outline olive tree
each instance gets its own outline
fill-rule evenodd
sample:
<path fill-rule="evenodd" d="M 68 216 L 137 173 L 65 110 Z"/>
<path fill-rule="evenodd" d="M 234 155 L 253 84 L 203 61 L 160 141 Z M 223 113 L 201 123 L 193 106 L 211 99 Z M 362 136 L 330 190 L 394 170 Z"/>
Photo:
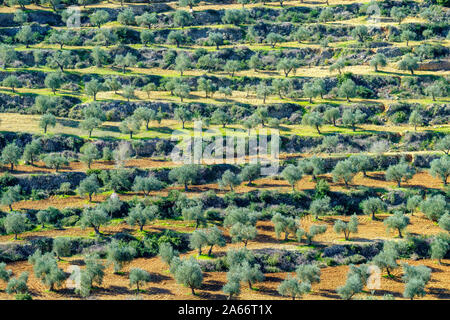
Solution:
<path fill-rule="evenodd" d="M 418 67 L 418 63 L 419 59 L 411 54 L 406 54 L 398 64 L 398 68 L 401 70 L 405 70 L 410 71 L 411 75 L 414 75 L 414 69 L 415 71 Z"/>
<path fill-rule="evenodd" d="M 296 234 L 298 242 L 302 242 L 303 237 L 307 238 L 306 239 L 306 244 L 309 245 L 313 242 L 313 238 L 318 235 L 321 234 L 325 233 L 327 229 L 327 225 L 320 225 L 314 224 L 316 225 L 311 225 L 308 232 L 303 229 L 304 228 L 298 228 Z"/>
<path fill-rule="evenodd" d="M 361 207 L 364 213 L 368 215 L 371 215 L 373 221 L 376 219 L 375 215 L 376 213 L 381 211 L 386 210 L 386 204 L 379 198 L 373 197 L 371 197 L 361 202 Z"/>
<path fill-rule="evenodd" d="M 136 286 L 136 292 L 139 292 L 139 287 L 151 281 L 151 275 L 146 271 L 139 268 L 132 268 L 129 273 L 129 280 L 130 286 Z"/>
<path fill-rule="evenodd" d="M 224 247 L 226 244 L 225 237 L 224 239 L 223 233 L 216 225 L 212 227 L 205 230 L 206 234 L 206 243 L 209 247 L 208 252 L 208 256 L 211 256 L 213 247 L 216 246 L 220 247 Z"/>
<path fill-rule="evenodd" d="M 68 159 L 64 156 L 60 154 L 50 154 L 48 155 L 47 155 L 42 159 L 46 167 L 50 168 L 55 169 L 55 172 L 59 172 L 58 171 L 61 167 L 69 165 L 69 163 Z"/>
<path fill-rule="evenodd" d="M 358 219 L 356 215 L 354 214 L 351 218 L 349 222 L 346 222 L 342 220 L 336 220 L 336 221 L 333 228 L 336 233 L 344 233 L 345 240 L 349 240 L 349 237 L 350 233 L 356 233 L 358 230 Z"/>
<path fill-rule="evenodd" d="M 80 220 L 80 224 L 83 229 L 87 228 L 88 227 L 92 227 L 94 230 L 96 235 L 100 235 L 100 229 L 101 225 L 103 225 L 109 222 L 110 218 L 106 212 L 102 207 L 96 206 L 98 207 L 86 207 L 83 211 Z"/>
<path fill-rule="evenodd" d="M 430 247 L 431 249 L 431 259 L 435 259 L 437 260 L 440 265 L 441 263 L 441 259 L 443 259 L 447 253 L 449 249 L 450 248 L 448 239 L 446 239 L 442 237 L 436 236 L 431 243 Z"/>
<path fill-rule="evenodd" d="M 22 158 L 25 162 L 27 164 L 34 166 L 34 163 L 37 159 L 42 150 L 41 143 L 39 140 L 33 140 L 25 146 L 24 151 Z"/>
<path fill-rule="evenodd" d="M 442 151 L 447 155 L 449 155 L 450 153 L 450 135 L 445 135 L 444 137 L 437 142 L 435 146 L 436 150 L 438 150 Z"/>
<path fill-rule="evenodd" d="M 278 293 L 283 296 L 290 296 L 294 301 L 296 297 L 301 297 L 305 294 L 310 292 L 311 291 L 311 287 L 310 283 L 306 282 L 301 282 L 297 279 L 290 276 L 289 275 L 286 279 L 281 282 L 277 289 Z"/>
<path fill-rule="evenodd" d="M 52 291 L 55 285 L 60 287 L 66 279 L 66 274 L 62 269 L 58 268 L 57 261 L 53 253 L 49 252 L 42 255 L 39 249 L 34 254 L 30 256 L 28 260 L 33 266 L 33 270 L 36 277 L 41 280 L 43 284 L 49 286 L 49 290 Z"/>
<path fill-rule="evenodd" d="M 247 246 L 248 242 L 249 241 L 255 239 L 257 235 L 257 228 L 251 225 L 246 225 L 239 222 L 238 222 L 234 224 L 233 224 L 230 230 L 230 235 L 232 238 L 232 242 L 234 243 L 243 242 L 245 248 Z"/>
<path fill-rule="evenodd" d="M 296 272 L 297 278 L 303 282 L 312 283 L 319 283 L 320 281 L 321 271 L 319 266 L 315 264 L 302 264 L 297 267 Z"/>
<path fill-rule="evenodd" d="M 102 24 L 105 24 L 109 19 L 109 13 L 105 10 L 96 10 L 89 17 L 91 25 L 100 28 Z"/>
<path fill-rule="evenodd" d="M 81 155 L 80 160 L 86 164 L 87 164 L 88 168 L 89 169 L 90 169 L 93 161 L 100 158 L 100 154 L 97 148 L 94 144 L 90 143 L 86 143 L 80 150 L 82 154 Z"/>
<path fill-rule="evenodd" d="M 203 280 L 203 274 L 201 268 L 199 264 L 195 259 L 191 257 L 190 259 L 185 259 L 181 261 L 174 271 L 174 274 L 176 282 L 184 285 L 190 288 L 193 295 L 195 295 L 194 289 L 200 288 L 202 284 Z"/>
<path fill-rule="evenodd" d="M 401 182 L 411 180 L 415 173 L 416 173 L 414 168 L 407 163 L 403 161 L 401 161 L 401 162 L 395 165 L 390 165 L 385 174 L 386 180 L 390 181 L 394 181 L 397 182 L 397 186 L 401 188 Z"/>
<path fill-rule="evenodd" d="M 199 174 L 200 173 L 198 165 L 192 164 L 189 164 L 171 169 L 169 173 L 169 178 L 170 180 L 178 183 L 184 185 L 184 190 L 188 192 L 188 185 L 193 183 L 196 181 Z"/>
<path fill-rule="evenodd" d="M 372 259 L 372 263 L 376 265 L 378 267 L 383 270 L 386 269 L 387 274 L 391 277 L 392 276 L 391 271 L 396 268 L 398 267 L 397 260 L 398 256 L 398 252 L 395 249 L 391 248 L 386 249 L 386 244 L 385 242 L 385 246 L 381 252 Z"/>
<path fill-rule="evenodd" d="M 21 87 L 21 83 L 17 77 L 18 76 L 13 75 L 10 75 L 3 79 L 2 84 L 3 86 L 11 88 L 11 90 L 14 94 L 16 92 L 15 89 L 15 88 L 19 88 Z"/>
<path fill-rule="evenodd" d="M 198 251 L 198 255 L 201 256 L 202 254 L 202 248 L 207 245 L 207 235 L 205 231 L 200 229 L 196 229 L 190 236 L 189 241 L 189 247 L 192 249 L 197 249 Z"/>
<path fill-rule="evenodd" d="M 66 257 L 70 255 L 71 253 L 71 239 L 66 237 L 57 237 L 53 239 L 52 251 L 58 260 L 61 260 L 61 257 Z"/>
<path fill-rule="evenodd" d="M 16 145 L 17 144 L 13 142 L 8 144 L 3 148 L 1 155 L 1 162 L 4 164 L 9 164 L 10 166 L 10 171 L 14 171 L 14 165 L 17 165 L 21 157 L 22 153 L 22 151 L 20 147 Z"/>
<path fill-rule="evenodd" d="M 338 92 L 339 96 L 344 97 L 346 98 L 347 102 L 350 102 L 350 98 L 354 97 L 356 94 L 356 86 L 355 82 L 351 79 L 347 79 L 343 81 L 338 90 Z"/>
<path fill-rule="evenodd" d="M 349 187 L 349 184 L 353 179 L 356 174 L 356 169 L 352 160 L 348 159 L 340 161 L 339 161 L 331 172 L 333 181 L 334 182 L 344 181 L 345 187 Z"/>
<path fill-rule="evenodd" d="M 303 174 L 307 174 L 312 176 L 312 181 L 316 181 L 319 175 L 325 172 L 325 165 L 324 160 L 316 156 L 313 156 L 309 158 L 300 159 L 298 162 L 298 167 L 299 167 Z"/>
<path fill-rule="evenodd" d="M 397 211 L 391 216 L 384 220 L 384 224 L 385 224 L 388 230 L 395 229 L 398 231 L 400 239 L 401 238 L 403 238 L 402 231 L 406 228 L 409 223 L 409 217 L 408 217 L 401 212 Z"/>
<path fill-rule="evenodd" d="M 420 111 L 414 110 L 413 110 L 410 115 L 408 122 L 409 124 L 414 126 L 414 130 L 417 131 L 417 126 L 421 126 L 423 123 L 423 118 L 419 112 Z"/>
<path fill-rule="evenodd" d="M 154 220 L 155 219 L 158 212 L 158 207 L 155 205 L 147 206 L 143 206 L 142 204 L 138 204 L 132 208 L 129 212 L 126 221 L 130 226 L 138 225 L 140 231 L 143 231 L 143 227 L 150 221 Z"/>
<path fill-rule="evenodd" d="M 114 273 L 119 273 L 125 265 L 129 263 L 134 259 L 137 254 L 136 249 L 128 244 L 113 240 L 110 244 L 107 249 L 107 258 L 114 266 Z"/>
<path fill-rule="evenodd" d="M 26 225 L 27 221 L 26 215 L 18 212 L 12 212 L 8 214 L 7 214 L 6 218 L 5 218 L 3 223 L 7 233 L 13 233 L 14 235 L 14 240 L 17 240 L 17 235 L 25 231 L 27 227 Z"/>
<path fill-rule="evenodd" d="M 174 259 L 172 258 L 178 257 L 179 253 L 175 250 L 173 248 L 171 244 L 167 242 L 161 242 L 159 246 L 158 256 L 160 257 L 162 261 L 170 266 L 171 262 Z"/>
<path fill-rule="evenodd" d="M 12 271 L 10 269 L 6 269 L 6 263 L 2 262 L 1 264 L 0 262 L 0 280 L 1 280 L 7 283 L 11 277 L 12 275 Z"/>
<path fill-rule="evenodd" d="M 92 200 L 92 195 L 98 192 L 100 189 L 97 176 L 94 174 L 89 176 L 80 182 L 80 183 L 77 190 L 80 195 L 88 195 L 89 201 L 90 203 Z"/>
<path fill-rule="evenodd" d="M 353 132 L 357 131 L 356 130 L 356 125 L 362 123 L 363 123 L 364 120 L 366 116 L 366 114 L 362 112 L 362 111 L 358 109 L 357 110 L 349 109 L 345 109 L 342 116 L 342 121 L 345 126 L 349 126 L 351 127 Z"/>
<path fill-rule="evenodd" d="M 277 238 L 280 238 L 282 232 L 284 232 L 285 236 L 284 240 L 288 240 L 289 234 L 292 234 L 291 233 L 295 235 L 295 233 L 297 229 L 297 221 L 292 217 L 287 217 L 279 213 L 273 214 L 272 221 L 274 224 L 275 231 Z"/>
<path fill-rule="evenodd" d="M 446 231 L 450 232 L 450 214 L 448 213 L 446 213 L 441 216 L 438 223 L 441 228 Z"/>
<path fill-rule="evenodd" d="M 420 209 L 426 216 L 429 219 L 433 221 L 439 221 L 440 218 L 447 213 L 449 213 L 449 208 L 446 199 L 443 195 L 438 194 L 427 198 L 427 199 L 421 202 Z"/>
<path fill-rule="evenodd" d="M 305 125 L 310 126 L 316 129 L 319 135 L 320 133 L 321 135 L 320 129 L 320 125 L 321 127 L 324 121 L 322 116 L 318 112 L 314 111 L 304 115 L 302 119 L 302 124 Z"/>
<path fill-rule="evenodd" d="M 374 67 L 374 71 L 377 72 L 378 72 L 378 68 L 379 66 L 383 67 L 387 65 L 387 59 L 385 55 L 381 53 L 376 53 L 370 61 L 370 66 Z"/>
<path fill-rule="evenodd" d="M 206 222 L 205 213 L 201 206 L 196 206 L 188 208 L 183 208 L 182 211 L 182 215 L 184 220 L 187 221 L 195 221 L 196 225 L 195 229 L 197 229 L 201 224 L 205 224 Z"/>
<path fill-rule="evenodd" d="M 228 187 L 229 187 L 231 192 L 235 191 L 234 190 L 233 187 L 240 185 L 242 181 L 241 180 L 239 176 L 239 175 L 234 174 L 232 171 L 228 170 L 226 170 L 223 174 L 220 180 L 218 181 L 219 187 L 223 188 Z"/>
<path fill-rule="evenodd" d="M 145 196 L 149 195 L 151 191 L 158 191 L 163 189 L 164 188 L 164 184 L 154 176 L 150 176 L 146 177 L 136 176 L 132 187 L 133 191 L 139 192 L 143 192 Z"/>
<path fill-rule="evenodd" d="M 141 120 L 135 116 L 134 115 L 126 118 L 121 122 L 119 126 L 119 130 L 124 134 L 129 134 L 130 139 L 133 139 L 133 134 L 138 133 L 141 127 Z"/>
<path fill-rule="evenodd" d="M 314 215 L 314 220 L 318 220 L 319 216 L 330 214 L 331 210 L 330 201 L 331 201 L 330 197 L 326 196 L 323 196 L 325 197 L 315 199 L 310 203 L 309 212 Z"/>
<path fill-rule="evenodd" d="M 450 156 L 442 156 L 442 157 L 438 159 L 434 159 L 430 164 L 430 171 L 429 169 L 430 174 L 434 177 L 438 177 L 442 179 L 444 186 L 448 185 L 447 184 L 447 180 L 450 175 Z"/>
<path fill-rule="evenodd" d="M 239 175 L 242 181 L 248 181 L 247 185 L 250 186 L 252 185 L 254 180 L 258 178 L 260 175 L 261 166 L 258 162 L 258 164 L 249 164 L 243 167 Z"/>
<path fill-rule="evenodd" d="M 48 114 L 44 114 L 40 119 L 39 123 L 39 127 L 40 127 L 44 130 L 44 134 L 48 132 L 47 131 L 48 127 L 55 127 L 56 125 L 56 118 L 53 114 L 47 113 Z"/>
<path fill-rule="evenodd" d="M 295 186 L 298 181 L 301 180 L 302 176 L 302 172 L 301 171 L 297 166 L 291 164 L 285 167 L 281 173 L 281 176 L 291 185 L 292 189 L 292 191 L 295 191 Z"/>

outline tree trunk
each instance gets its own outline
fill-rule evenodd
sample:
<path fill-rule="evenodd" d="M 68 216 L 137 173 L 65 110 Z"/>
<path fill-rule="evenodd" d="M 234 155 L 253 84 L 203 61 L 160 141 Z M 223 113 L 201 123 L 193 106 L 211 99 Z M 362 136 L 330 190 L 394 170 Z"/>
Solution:
<path fill-rule="evenodd" d="M 213 245 L 212 244 L 208 252 L 208 256 L 211 256 L 212 250 L 213 249 Z"/>
<path fill-rule="evenodd" d="M 187 183 L 184 183 L 184 190 L 187 191 L 188 191 L 188 188 Z"/>
<path fill-rule="evenodd" d="M 191 291 L 192 295 L 195 295 L 195 292 L 193 287 L 191 287 Z"/>

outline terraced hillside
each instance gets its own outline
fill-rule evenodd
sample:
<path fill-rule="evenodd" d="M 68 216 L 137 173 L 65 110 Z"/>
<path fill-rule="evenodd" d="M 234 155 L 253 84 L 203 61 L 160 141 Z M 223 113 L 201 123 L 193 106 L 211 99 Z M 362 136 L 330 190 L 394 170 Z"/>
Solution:
<path fill-rule="evenodd" d="M 200 0 L 122 2 L 87 0 L 8 0 L 0 5 L 0 200 L 0 299 L 428 299 L 450 299 L 450 214 L 448 181 L 450 174 L 450 67 L 449 2 L 445 0 L 401 1 L 326 0 L 322 1 Z M 177 161 L 180 150 L 190 146 L 208 157 Z M 266 174 L 269 166 L 277 169 Z"/>

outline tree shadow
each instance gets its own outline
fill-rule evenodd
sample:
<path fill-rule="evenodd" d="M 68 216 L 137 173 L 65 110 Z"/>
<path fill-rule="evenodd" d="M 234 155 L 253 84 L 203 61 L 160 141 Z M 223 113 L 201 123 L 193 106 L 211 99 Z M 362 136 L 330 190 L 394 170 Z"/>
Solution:
<path fill-rule="evenodd" d="M 74 128 L 78 128 L 79 126 L 79 122 L 74 120 L 64 119 L 57 119 L 57 123 L 62 126 Z"/>
<path fill-rule="evenodd" d="M 155 295 L 160 294 L 175 295 L 169 290 L 164 288 L 156 287 L 149 287 L 151 288 L 147 289 L 147 293 L 150 294 Z"/>

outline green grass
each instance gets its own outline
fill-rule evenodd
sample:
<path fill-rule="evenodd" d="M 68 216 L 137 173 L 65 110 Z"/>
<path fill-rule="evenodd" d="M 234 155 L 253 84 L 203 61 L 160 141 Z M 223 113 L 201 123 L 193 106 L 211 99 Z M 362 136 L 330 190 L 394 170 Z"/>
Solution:
<path fill-rule="evenodd" d="M 214 260 L 214 257 L 213 256 L 209 256 L 206 254 L 197 255 L 199 254 L 195 255 L 195 258 L 199 260 Z"/>

